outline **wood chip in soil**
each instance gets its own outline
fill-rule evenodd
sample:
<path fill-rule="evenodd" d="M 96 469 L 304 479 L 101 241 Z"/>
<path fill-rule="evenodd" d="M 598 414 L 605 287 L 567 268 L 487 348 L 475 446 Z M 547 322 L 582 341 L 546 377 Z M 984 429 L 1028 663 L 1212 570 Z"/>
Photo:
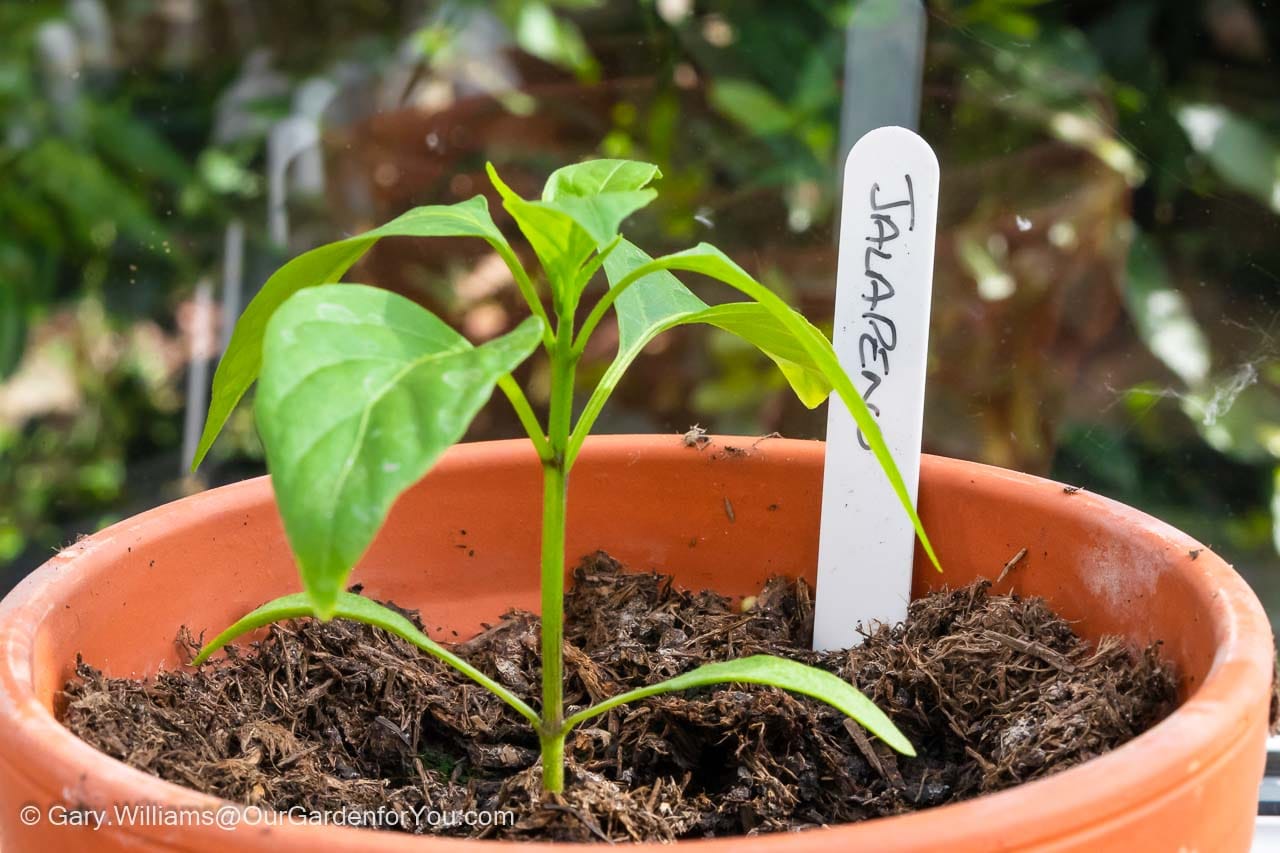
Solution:
<path fill-rule="evenodd" d="M 853 682 L 892 717 L 920 753 L 916 759 L 901 758 L 821 702 L 767 687 L 731 685 L 657 697 L 612 711 L 571 734 L 566 792 L 558 798 L 541 797 L 537 742 L 526 722 L 490 693 L 403 641 L 356 622 L 300 620 L 272 627 L 264 639 L 199 670 L 165 671 L 146 681 L 107 677 L 83 661 L 66 689 L 63 721 L 77 735 L 118 760 L 167 780 L 240 803 L 313 812 L 387 809 L 405 817 L 401 830 L 449 835 L 587 841 L 665 840 L 781 831 L 864 820 L 952 803 L 1049 775 L 1114 749 L 1164 718 L 1176 704 L 1175 676 L 1154 647 L 1135 651 L 1114 636 L 1086 643 L 1040 599 L 991 594 L 985 581 L 913 601 L 905 624 L 878 628 L 855 650 L 811 653 L 812 595 L 805 583 L 777 577 L 767 582 L 747 613 L 719 594 L 681 591 L 666 576 L 628 572 L 602 552 L 582 562 L 566 600 L 566 701 L 574 707 L 679 674 L 703 663 L 768 652 L 817 665 Z M 455 650 L 535 705 L 539 677 L 537 616 L 515 611 Z M 191 656 L 198 644 L 184 628 L 178 640 Z"/>

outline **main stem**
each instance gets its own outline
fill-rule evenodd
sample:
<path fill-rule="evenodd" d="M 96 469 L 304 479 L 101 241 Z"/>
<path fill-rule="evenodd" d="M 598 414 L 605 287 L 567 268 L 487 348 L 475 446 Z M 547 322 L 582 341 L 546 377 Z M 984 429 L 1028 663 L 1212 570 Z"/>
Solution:
<path fill-rule="evenodd" d="M 548 792 L 562 792 L 564 781 L 563 680 L 563 605 L 568 474 L 566 455 L 571 429 L 573 390 L 577 359 L 572 350 L 572 320 L 562 316 L 551 356 L 551 399 L 548 423 L 549 458 L 543 461 L 543 519 L 541 549 L 541 609 L 542 721 L 539 733 L 543 771 L 543 789 Z"/>

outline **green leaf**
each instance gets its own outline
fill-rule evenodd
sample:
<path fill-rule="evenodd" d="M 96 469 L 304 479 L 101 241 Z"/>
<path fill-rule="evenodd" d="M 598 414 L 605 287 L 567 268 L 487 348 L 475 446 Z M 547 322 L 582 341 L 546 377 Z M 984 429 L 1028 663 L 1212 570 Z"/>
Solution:
<path fill-rule="evenodd" d="M 713 82 L 709 94 L 710 103 L 716 110 L 756 135 L 765 136 L 786 132 L 797 123 L 797 118 L 788 107 L 762 86 L 746 80 L 726 79 Z"/>
<path fill-rule="evenodd" d="M 489 215 L 487 203 L 482 195 L 453 205 L 419 207 L 378 228 L 355 237 L 318 247 L 291 260 L 273 274 L 243 312 L 215 373 L 208 417 L 193 462 L 193 468 L 199 465 L 236 405 L 257 378 L 262 364 L 263 335 L 271 316 L 288 298 L 302 289 L 336 281 L 381 238 L 393 236 L 425 237 L 466 236 L 483 238 L 511 264 L 518 266 L 509 245 Z"/>
<path fill-rule="evenodd" d="M 540 722 L 537 713 L 508 690 L 424 634 L 405 616 L 368 598 L 344 591 L 337 596 L 331 616 L 348 619 L 377 627 L 398 636 L 457 669 L 497 695 L 537 726 Z M 201 666 L 214 653 L 241 635 L 276 622 L 311 616 L 319 618 L 308 595 L 304 593 L 295 593 L 278 598 L 263 605 L 246 615 L 206 644 L 191 662 L 191 666 Z"/>
<path fill-rule="evenodd" d="M 752 344 L 774 361 L 802 403 L 809 408 L 815 408 L 828 398 L 833 388 L 821 367 L 799 342 L 789 328 L 768 308 L 756 302 L 737 302 L 714 306 L 681 322 L 709 324 L 736 335 Z M 795 317 L 812 328 L 814 333 L 822 334 L 797 312 Z"/>
<path fill-rule="evenodd" d="M 622 222 L 633 213 L 649 204 L 658 195 L 654 189 L 603 193 L 599 195 L 583 197 L 573 196 L 562 196 L 552 202 L 540 203 L 567 216 L 585 231 L 592 241 L 592 249 L 600 248 L 611 242 L 618 234 Z"/>
<path fill-rule="evenodd" d="M 818 329 L 716 248 L 704 243 L 684 251 L 654 259 L 624 240 L 604 263 L 612 287 L 621 287 L 626 279 L 631 281 L 615 300 L 620 330 L 619 354 L 587 402 L 567 452 L 572 460 L 624 369 L 653 335 L 681 322 L 688 322 L 706 306 L 676 279 L 657 274 L 667 270 L 682 270 L 702 274 L 728 284 L 754 300 L 772 317 L 772 326 L 740 322 L 728 331 L 756 335 L 745 339 L 757 345 L 778 362 L 780 357 L 791 364 L 784 372 L 795 387 L 795 375 L 799 373 L 807 382 L 796 390 L 806 402 L 813 400 L 821 384 L 810 379 L 810 374 L 817 374 L 837 393 L 851 414 L 911 520 L 923 548 L 935 567 L 940 568 L 936 554 L 912 503 L 903 478 L 883 438 L 879 425 L 839 361 L 829 340 Z"/>
<path fill-rule="evenodd" d="M 507 335 L 476 348 L 425 309 L 397 294 L 361 285 L 332 285 L 309 288 L 293 295 L 271 316 L 264 339 L 262 373 L 255 408 L 276 498 L 304 584 L 319 615 L 328 616 L 351 570 L 370 543 L 396 498 L 425 474 L 444 451 L 461 438 L 497 383 L 531 353 L 541 339 L 542 321 L 531 317 Z"/>
<path fill-rule="evenodd" d="M 90 244 L 93 230 L 104 222 L 113 224 L 120 234 L 147 245 L 160 245 L 166 231 L 152 213 L 151 200 L 144 189 L 116 175 L 100 159 L 56 137 L 48 137 L 17 153 L 13 166 L 14 180 L 29 189 L 29 197 L 48 199 L 54 204 L 74 240 Z"/>
<path fill-rule="evenodd" d="M 1126 305 L 1141 339 L 1152 353 L 1193 390 L 1199 389 L 1208 378 L 1211 365 L 1208 341 L 1183 294 L 1174 287 L 1157 247 L 1151 238 L 1140 232 L 1134 235 L 1128 258 L 1124 294 Z"/>
<path fill-rule="evenodd" d="M 887 716 L 856 688 L 832 673 L 779 657 L 768 655 L 756 655 L 736 660 L 707 664 L 674 678 L 615 696 L 569 717 L 564 724 L 566 730 L 577 724 L 623 704 L 665 693 L 725 683 L 747 683 L 767 685 L 806 695 L 830 705 L 856 721 L 899 753 L 912 757 L 916 754 L 912 745 Z"/>
<path fill-rule="evenodd" d="M 192 180 L 192 168 L 177 152 L 164 137 L 154 131 L 152 126 L 126 111 L 113 106 L 96 104 L 91 112 L 91 136 L 94 142 L 111 160 L 141 176 L 156 177 L 175 187 L 183 187 Z"/>
<path fill-rule="evenodd" d="M 615 305 L 619 328 L 619 357 L 626 353 L 638 353 L 656 333 L 652 331 L 675 317 L 705 310 L 708 306 L 669 272 L 655 268 L 651 273 L 642 276 L 632 285 L 618 295 Z M 637 246 L 624 239 L 605 261 L 606 273 L 611 287 L 615 287 L 642 267 L 653 262 L 652 258 Z"/>
<path fill-rule="evenodd" d="M 533 249 L 543 268 L 557 305 L 561 305 L 578 270 L 596 248 L 596 241 L 568 214 L 545 203 L 528 201 L 522 198 L 501 180 L 491 162 L 486 166 L 491 181 L 503 199 L 503 206 L 513 218 Z"/>
<path fill-rule="evenodd" d="M 572 71 L 581 79 L 588 82 L 595 82 L 599 77 L 599 66 L 592 54 L 580 29 L 569 19 L 556 15 L 548 5 L 537 0 L 523 0 L 517 5 L 518 10 L 512 28 L 517 44 L 525 51 L 534 56 Z"/>
<path fill-rule="evenodd" d="M 619 351 L 585 405 L 574 435 L 585 437 L 610 396 L 631 364 L 655 337 L 679 325 L 708 324 L 737 335 L 758 348 L 776 363 L 801 401 L 811 409 L 829 397 L 832 387 L 820 367 L 773 311 L 756 302 L 741 302 L 710 306 L 691 292 L 668 271 L 657 270 L 641 277 L 619 295 L 616 302 L 619 330 Z M 628 241 L 622 239 L 604 263 L 611 286 L 616 286 L 629 275 L 654 259 Z M 569 457 L 575 456 L 580 440 L 570 444 Z M 797 320 L 811 329 L 809 322 L 796 313 Z"/>
<path fill-rule="evenodd" d="M 562 167 L 551 174 L 543 187 L 542 201 L 552 202 L 568 197 L 587 197 L 604 193 L 642 190 L 662 175 L 657 165 L 638 161 L 614 159 L 597 159 Z"/>
<path fill-rule="evenodd" d="M 1204 157 L 1224 182 L 1236 189 L 1252 196 L 1275 211 L 1280 213 L 1280 144 L 1260 125 L 1238 115 L 1227 108 L 1214 104 L 1189 104 L 1177 110 L 1177 117 L 1195 150 Z"/>
<path fill-rule="evenodd" d="M 575 303 L 579 294 L 574 290 L 579 271 L 595 251 L 608 245 L 617 235 L 622 221 L 656 197 L 656 191 L 649 189 L 614 189 L 623 186 L 633 186 L 641 171 L 648 171 L 649 181 L 658 174 L 657 169 L 646 164 L 633 164 L 646 169 L 635 170 L 628 161 L 600 161 L 611 165 L 606 168 L 587 169 L 588 163 L 557 170 L 544 188 L 544 201 L 524 200 L 501 180 L 491 163 L 487 167 L 490 178 L 503 200 L 504 207 L 513 217 L 538 257 L 561 311 Z M 607 190 L 591 190 L 596 183 Z M 616 169 L 618 173 L 611 178 L 608 173 Z"/>

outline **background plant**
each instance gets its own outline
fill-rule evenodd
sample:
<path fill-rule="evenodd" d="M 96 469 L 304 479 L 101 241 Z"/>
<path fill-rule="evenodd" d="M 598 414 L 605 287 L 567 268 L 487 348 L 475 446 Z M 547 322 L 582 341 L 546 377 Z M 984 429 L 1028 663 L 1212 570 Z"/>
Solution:
<path fill-rule="evenodd" d="M 198 4 L 73 0 L 1 3 L 0 233 L 26 257 L 0 280 L 0 327 L 27 326 L 14 340 L 24 362 L 0 389 L 0 585 L 10 586 L 73 537 L 200 485 L 180 480 L 179 446 L 195 284 L 219 278 L 226 216 L 245 221 L 247 282 L 258 282 L 285 257 L 380 223 L 430 199 L 461 200 L 487 187 L 482 164 L 492 159 L 517 191 L 534 195 L 553 166 L 593 155 L 651 160 L 664 170 L 663 197 L 629 221 L 630 234 L 655 253 L 709 239 L 824 329 L 830 316 L 845 31 L 859 2 L 553 0 L 520 22 L 518 5 L 444 0 L 325 0 L 323 16 L 303 1 Z M 1275 95 L 1280 12 L 1259 0 L 1109 0 L 1069 4 L 998 0 L 930 0 L 921 128 L 943 164 L 925 449 L 1054 476 L 1119 499 L 1173 522 L 1227 555 L 1279 614 L 1275 317 L 1280 309 L 1280 220 L 1271 197 L 1280 132 Z M 652 342 L 598 420 L 598 432 L 682 432 L 697 421 L 715 431 L 821 437 L 825 419 L 797 402 L 768 358 L 720 329 L 698 327 Z M 525 310 L 500 260 L 480 241 L 436 254 L 387 242 L 361 260 L 355 274 L 413 298 L 477 341 L 512 329 Z M 289 117 L 293 96 L 318 81 L 338 93 L 322 116 L 327 195 L 323 202 L 291 194 L 288 240 L 276 244 L 266 227 L 264 134 Z M 80 216 L 69 215 L 42 193 L 56 171 L 20 178 L 11 165 L 48 139 L 106 173 L 161 232 L 140 242 L 119 224 L 109 246 L 92 242 L 92 227 L 115 216 L 115 193 L 83 193 Z M 95 4 L 109 23 L 108 59 L 46 72 L 34 42 L 41 25 L 77 22 Z M 261 452 L 245 408 L 201 469 L 201 484 L 219 483 L 262 472 Z M 67 136 L 53 120 L 45 86 L 79 74 L 79 102 L 119 117 L 88 138 Z M 125 123 L 169 147 L 192 179 L 180 187 L 165 179 L 160 160 L 129 156 Z M 612 362 L 615 321 L 607 316 L 577 369 L 584 383 L 598 379 Z M 521 425 L 504 406 L 480 412 L 469 438 L 510 437 Z M 516 371 L 536 406 L 546 405 L 546 363 L 535 360 Z M 247 136 L 230 142 L 218 133 L 223 115 L 234 115 Z M 53 216 L 56 229 L 35 233 L 26 221 Z M 1190 360 L 1166 361 L 1178 339 Z M 513 228 L 489 194 L 499 229 Z"/>
<path fill-rule="evenodd" d="M 658 167 L 636 161 L 597 160 L 553 171 L 539 200 L 527 201 L 512 191 L 489 165 L 489 176 L 540 262 L 551 311 L 493 221 L 482 195 L 454 205 L 416 208 L 376 230 L 304 253 L 274 273 L 240 320 L 215 377 L 211 410 L 196 465 L 250 385 L 259 380 L 256 408 L 276 497 L 306 591 L 268 602 L 219 635 L 195 659 L 197 666 L 234 637 L 274 621 L 301 616 L 353 618 L 391 631 L 453 666 L 503 699 L 534 726 L 541 744 L 544 789 L 556 793 L 564 787 L 564 739 L 573 726 L 621 704 L 670 691 L 729 681 L 761 683 L 811 695 L 845 712 L 902 753 L 915 753 L 890 720 L 855 688 L 827 672 L 767 654 L 705 665 L 669 680 L 625 693 L 566 716 L 563 700 L 563 608 L 567 503 L 570 471 L 591 427 L 623 374 L 645 345 L 667 329 L 686 324 L 711 324 L 751 342 L 776 363 L 805 405 L 816 406 L 834 391 L 854 415 L 931 558 L 937 561 L 874 419 L 823 334 L 721 252 L 706 244 L 654 259 L 619 234 L 621 221 L 654 199 Z M 541 711 L 427 637 L 400 614 L 342 587 L 400 494 L 420 479 L 448 447 L 458 441 L 496 386 L 502 390 L 527 431 L 542 464 L 544 485 L 541 548 Z M 395 294 L 359 285 L 332 285 L 376 240 L 391 237 L 480 237 L 505 260 L 533 316 L 505 335 L 475 347 L 426 310 Z M 601 376 L 576 422 L 572 420 L 576 365 L 599 322 L 613 308 L 622 328 L 613 365 Z M 551 370 L 550 405 L 544 427 L 510 373 L 542 344 Z M 749 300 L 708 307 L 668 271 L 698 272 L 742 292 Z M 580 301 L 602 266 L 610 285 L 580 325 L 576 320 Z"/>

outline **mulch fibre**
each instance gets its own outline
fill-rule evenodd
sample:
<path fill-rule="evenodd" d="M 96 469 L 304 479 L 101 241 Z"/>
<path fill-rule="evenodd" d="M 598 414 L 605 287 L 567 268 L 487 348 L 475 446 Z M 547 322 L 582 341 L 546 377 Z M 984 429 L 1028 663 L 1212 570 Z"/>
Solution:
<path fill-rule="evenodd" d="M 660 574 L 631 573 L 601 552 L 582 562 L 566 598 L 566 702 L 580 706 L 682 673 L 700 664 L 766 652 L 810 663 L 850 680 L 891 716 L 919 753 L 905 760 L 822 702 L 770 688 L 730 685 L 656 697 L 599 716 L 569 735 L 566 790 L 556 798 L 541 796 L 537 740 L 525 720 L 488 692 L 408 643 L 360 623 L 301 620 L 274 626 L 260 643 L 236 648 L 201 669 L 165 672 L 145 681 L 107 677 L 83 661 L 66 689 L 64 723 L 77 735 L 118 760 L 167 780 L 233 801 L 272 809 L 317 812 L 382 808 L 406 816 L 437 812 L 435 820 L 401 819 L 389 828 L 449 835 L 587 841 L 660 840 L 782 831 L 857 821 L 960 801 L 1049 775 L 1112 750 L 1158 722 L 1176 706 L 1175 676 L 1154 647 L 1136 651 L 1114 636 L 1087 643 L 1041 599 L 991 594 L 983 581 L 913 601 L 905 624 L 878 628 L 856 649 L 816 654 L 808 649 L 812 626 L 812 591 L 802 582 L 775 577 L 744 607 L 712 592 L 683 592 Z M 514 611 L 455 651 L 536 705 L 540 680 L 538 617 Z M 438 817 L 467 812 L 506 812 L 505 826 Z M 184 628 L 178 640 L 192 657 L 199 644 Z"/>

